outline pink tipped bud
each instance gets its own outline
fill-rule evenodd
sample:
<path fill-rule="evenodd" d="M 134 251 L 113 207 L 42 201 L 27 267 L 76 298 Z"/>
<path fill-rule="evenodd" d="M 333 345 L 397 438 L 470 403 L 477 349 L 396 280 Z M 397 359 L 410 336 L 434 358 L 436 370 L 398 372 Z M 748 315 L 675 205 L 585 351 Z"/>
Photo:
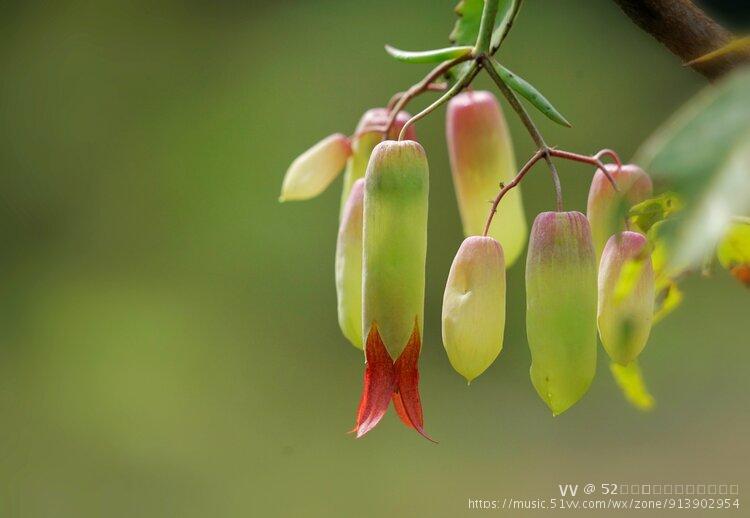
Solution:
<path fill-rule="evenodd" d="M 600 257 L 605 244 L 612 235 L 624 229 L 624 212 L 632 206 L 650 197 L 652 193 L 652 182 L 648 174 L 636 165 L 628 164 L 622 166 L 619 170 L 615 164 L 606 164 L 606 168 L 618 187 L 619 192 L 615 191 L 604 173 L 599 169 L 595 172 L 590 188 L 587 207 L 587 216 L 591 225 L 593 241 L 597 256 Z"/>
<path fill-rule="evenodd" d="M 536 390 L 555 415 L 562 413 L 578 401 L 588 390 L 596 371 L 597 274 L 589 224 L 585 216 L 578 212 L 543 212 L 536 217 L 530 235 L 526 269 L 527 313 L 527 337 L 532 356 L 531 379 Z"/>
<path fill-rule="evenodd" d="M 449 153 L 455 189 L 465 236 L 481 235 L 490 210 L 490 201 L 495 198 L 500 188 L 500 183 L 510 181 L 517 173 L 512 141 L 498 101 L 492 93 L 481 91 L 461 93 L 449 102 L 447 113 L 446 130 Z M 512 265 L 521 253 L 526 241 L 527 229 L 520 190 L 517 186 L 507 194 L 500 205 L 488 233 L 503 246 L 507 266 Z"/>
<path fill-rule="evenodd" d="M 335 134 L 329 136 L 316 144 L 297 158 L 288 169 L 283 181 L 280 201 L 303 200 L 313 198 L 324 191 L 343 169 L 352 152 L 349 139 L 344 134 Z"/>
<path fill-rule="evenodd" d="M 603 345 L 612 360 L 622 365 L 626 365 L 636 359 L 646 345 L 651 329 L 654 311 L 654 273 L 646 239 L 642 234 L 626 231 L 610 237 L 604 249 L 599 269 L 598 282 L 598 322 L 599 334 Z"/>
<path fill-rule="evenodd" d="M 370 156 L 374 147 L 383 140 L 383 134 L 376 128 L 382 128 L 387 124 L 390 112 L 385 108 L 373 108 L 364 113 L 357 126 L 352 143 L 352 155 L 347 162 L 344 177 L 341 201 L 341 213 L 343 217 L 343 210 L 354 182 L 365 175 Z M 396 139 L 402 127 L 412 116 L 408 113 L 402 110 L 397 116 L 388 137 L 390 139 Z M 413 125 L 407 129 L 406 140 L 417 140 Z"/>
<path fill-rule="evenodd" d="M 505 267 L 502 246 L 492 237 L 467 237 L 459 249 L 451 267 L 444 294 L 442 313 L 442 333 L 444 346 L 452 366 L 470 382 L 488 368 L 501 352 L 505 323 Z"/>

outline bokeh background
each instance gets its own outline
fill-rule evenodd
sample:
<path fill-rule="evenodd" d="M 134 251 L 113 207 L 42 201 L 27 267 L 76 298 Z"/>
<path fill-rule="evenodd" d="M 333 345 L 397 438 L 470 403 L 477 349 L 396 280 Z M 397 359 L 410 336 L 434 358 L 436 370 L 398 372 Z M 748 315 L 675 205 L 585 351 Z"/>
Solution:
<path fill-rule="evenodd" d="M 504 350 L 498 361 L 469 387 L 450 367 L 441 345 L 439 316 L 444 281 L 461 237 L 445 147 L 442 110 L 416 125 L 432 166 L 425 342 L 421 386 L 428 431 L 441 442 L 434 446 L 402 426 L 392 413 L 363 441 L 348 436 L 360 392 L 363 358 L 337 331 L 333 270 L 340 181 L 312 202 L 280 204 L 276 201 L 283 173 L 294 157 L 327 133 L 352 131 L 361 113 L 417 80 L 424 68 L 392 62 L 381 48 L 387 42 L 408 49 L 443 45 L 454 21 L 451 0 L 312 1 L 4 2 L 0 29 L 0 516 L 46 517 L 283 516 L 459 516 L 468 512 L 469 498 L 553 497 L 559 483 L 739 483 L 741 495 L 750 490 L 748 292 L 723 273 L 685 281 L 686 302 L 655 330 L 641 361 L 658 406 L 647 415 L 633 410 L 620 396 L 601 353 L 599 373 L 588 395 L 569 412 L 553 419 L 528 382 L 529 353 L 525 342 L 523 262 L 508 271 L 508 316 Z M 529 0 L 499 57 L 510 67 L 539 86 L 575 124 L 569 131 L 537 118 L 550 143 L 585 153 L 613 146 L 627 159 L 656 126 L 705 83 L 604 0 Z M 551 208 L 554 196 L 547 171 L 541 166 L 523 183 L 527 217 Z M 584 210 L 590 169 L 560 163 L 567 208 Z M 726 23 L 744 24 L 748 9 L 744 2 L 711 2 Z M 515 118 L 508 116 L 520 162 L 534 150 Z"/>

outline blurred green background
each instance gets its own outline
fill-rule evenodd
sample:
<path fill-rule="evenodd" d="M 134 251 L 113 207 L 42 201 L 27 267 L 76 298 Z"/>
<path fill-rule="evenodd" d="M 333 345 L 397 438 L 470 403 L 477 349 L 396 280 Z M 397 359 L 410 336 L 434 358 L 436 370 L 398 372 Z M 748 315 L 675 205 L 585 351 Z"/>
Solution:
<path fill-rule="evenodd" d="M 392 412 L 362 441 L 349 437 L 361 386 L 363 358 L 338 332 L 333 273 L 340 182 L 314 201 L 281 205 L 276 202 L 283 172 L 294 157 L 327 133 L 352 131 L 360 114 L 416 80 L 425 69 L 393 62 L 381 49 L 385 42 L 414 49 L 443 45 L 454 20 L 451 0 L 246 2 L 131 1 L 6 2 L 0 29 L 0 516 L 48 517 L 279 516 L 457 516 L 467 513 L 468 498 L 558 497 L 557 483 L 738 483 L 747 489 L 750 421 L 746 291 L 721 271 L 712 280 L 688 279 L 684 306 L 656 328 L 641 361 L 658 406 L 649 414 L 638 413 L 623 401 L 600 353 L 600 371 L 588 395 L 569 412 L 553 419 L 528 382 L 529 353 L 525 342 L 523 263 L 509 271 L 506 344 L 500 359 L 470 387 L 450 368 L 440 340 L 440 303 L 449 265 L 462 238 L 447 163 L 442 110 L 416 126 L 428 154 L 432 173 L 425 343 L 420 369 L 427 430 L 441 442 L 436 447 L 403 427 Z M 626 159 L 666 116 L 705 83 L 628 21 L 609 0 L 528 1 L 500 56 L 508 66 L 539 86 L 575 124 L 569 131 L 537 118 L 550 143 L 583 153 L 614 146 Z M 560 164 L 567 208 L 584 210 L 591 171 L 582 165 Z M 523 183 L 527 216 L 552 208 L 554 191 L 542 166 Z M 517 120 L 509 116 L 520 162 L 534 150 Z"/>

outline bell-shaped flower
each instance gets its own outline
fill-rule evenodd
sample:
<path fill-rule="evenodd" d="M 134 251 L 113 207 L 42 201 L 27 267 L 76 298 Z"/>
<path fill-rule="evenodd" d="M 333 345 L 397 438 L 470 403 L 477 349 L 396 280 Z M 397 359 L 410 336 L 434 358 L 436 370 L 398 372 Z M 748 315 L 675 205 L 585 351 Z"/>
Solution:
<path fill-rule="evenodd" d="M 452 367 L 470 382 L 489 367 L 502 350 L 505 321 L 505 306 L 506 286 L 504 256 L 502 246 L 492 237 L 471 236 L 463 241 L 453 261 L 445 288 L 442 311 L 442 334 L 444 346 Z"/>
<path fill-rule="evenodd" d="M 357 180 L 364 177 L 371 153 L 375 146 L 384 140 L 382 131 L 377 130 L 387 124 L 390 112 L 385 108 L 374 108 L 365 112 L 361 118 L 356 128 L 354 137 L 352 139 L 352 154 L 347 161 L 344 176 L 341 203 L 341 216 L 342 218 L 351 188 Z M 410 119 L 412 115 L 402 110 L 397 115 L 387 138 L 396 139 L 406 121 Z M 416 134 L 413 124 L 407 130 L 405 139 L 416 141 Z"/>
<path fill-rule="evenodd" d="M 605 167 L 617 186 L 619 191 L 615 191 L 608 178 L 601 169 L 597 169 L 592 179 L 588 197 L 587 214 L 591 227 L 592 235 L 597 258 L 600 257 L 606 243 L 612 235 L 623 230 L 625 225 L 625 216 L 629 208 L 649 198 L 652 194 L 652 182 L 650 176 L 637 166 L 630 164 L 622 165 L 620 169 L 614 164 L 606 164 Z"/>
<path fill-rule="evenodd" d="M 637 232 L 625 231 L 610 237 L 603 251 L 599 268 L 598 281 L 598 329 L 603 346 L 612 360 L 624 366 L 636 359 L 645 346 L 651 330 L 654 311 L 654 272 L 647 239 Z"/>
<path fill-rule="evenodd" d="M 490 202 L 498 193 L 501 182 L 507 183 L 517 174 L 516 163 L 510 134 L 498 101 L 492 93 L 484 91 L 468 91 L 458 95 L 451 100 L 447 109 L 446 131 L 449 155 L 456 194 L 465 236 L 482 235 L 490 208 Z M 505 254 L 506 266 L 510 267 L 520 255 L 526 242 L 527 230 L 520 188 L 516 187 L 507 193 L 494 218 L 488 233 L 501 244 Z"/>
<path fill-rule="evenodd" d="M 365 181 L 363 251 L 363 323 L 366 363 L 363 390 L 354 430 L 359 438 L 370 430 L 383 418 L 391 400 L 403 422 L 425 436 L 422 411 L 418 388 L 418 360 L 422 341 L 427 233 L 428 193 L 428 166 L 424 151 L 418 143 L 411 141 L 385 141 L 375 146 L 368 166 Z"/>
<path fill-rule="evenodd" d="M 574 404 L 586 393 L 595 375 L 596 357 L 597 272 L 589 222 L 580 212 L 544 212 L 537 215 L 531 230 L 526 268 L 526 286 L 527 308 L 526 320 L 527 336 L 532 358 L 530 373 L 533 386 L 555 415 L 562 413 Z"/>
<path fill-rule="evenodd" d="M 335 263 L 335 273 L 337 297 L 338 322 L 344 336 L 357 348 L 363 349 L 362 326 L 362 261 L 363 249 L 362 244 L 363 222 L 364 186 L 365 179 L 360 178 L 353 185 L 342 215 L 337 241 Z"/>
<path fill-rule="evenodd" d="M 323 192 L 333 181 L 344 168 L 347 161 L 352 152 L 349 138 L 342 134 L 333 134 L 320 141 L 297 158 L 293 162 L 287 171 L 283 181 L 279 201 L 304 200 L 312 198 Z"/>

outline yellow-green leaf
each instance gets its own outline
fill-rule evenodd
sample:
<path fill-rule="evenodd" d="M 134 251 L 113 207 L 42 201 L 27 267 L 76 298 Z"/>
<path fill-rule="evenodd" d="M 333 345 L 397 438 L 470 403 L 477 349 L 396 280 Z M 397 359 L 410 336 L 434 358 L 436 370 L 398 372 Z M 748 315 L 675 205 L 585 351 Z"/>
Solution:
<path fill-rule="evenodd" d="M 682 209 L 683 205 L 678 195 L 671 192 L 666 192 L 632 206 L 628 212 L 628 216 L 630 224 L 642 233 L 647 233 L 653 225 L 668 218 L 669 216 Z"/>
<path fill-rule="evenodd" d="M 636 360 L 625 366 L 612 362 L 610 365 L 610 369 L 615 380 L 623 395 L 628 402 L 637 409 L 641 411 L 648 411 L 652 410 L 655 404 L 655 399 L 646 387 L 644 378 L 640 366 Z"/>
<path fill-rule="evenodd" d="M 734 39 L 727 44 L 715 50 L 690 61 L 684 64 L 687 66 L 709 62 L 715 59 L 725 56 L 730 53 L 748 51 L 750 50 L 750 36 L 743 37 Z"/>

